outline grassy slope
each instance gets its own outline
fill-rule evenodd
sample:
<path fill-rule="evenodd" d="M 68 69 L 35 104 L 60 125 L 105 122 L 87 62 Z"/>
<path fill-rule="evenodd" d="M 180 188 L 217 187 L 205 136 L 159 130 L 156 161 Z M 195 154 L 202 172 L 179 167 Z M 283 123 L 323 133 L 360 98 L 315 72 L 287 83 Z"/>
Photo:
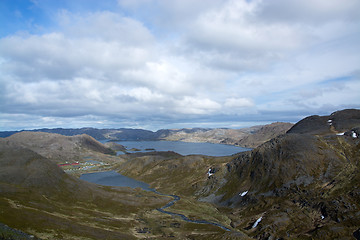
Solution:
<path fill-rule="evenodd" d="M 81 181 L 66 174 L 52 162 L 30 150 L 15 146 L 10 146 L 4 141 L 0 141 L 0 162 L 2 167 L 0 171 L 0 222 L 14 228 L 19 229 L 45 239 L 133 239 L 136 235 L 136 229 L 140 224 L 139 217 L 148 212 L 167 203 L 169 199 L 150 192 L 120 188 L 101 187 Z"/>

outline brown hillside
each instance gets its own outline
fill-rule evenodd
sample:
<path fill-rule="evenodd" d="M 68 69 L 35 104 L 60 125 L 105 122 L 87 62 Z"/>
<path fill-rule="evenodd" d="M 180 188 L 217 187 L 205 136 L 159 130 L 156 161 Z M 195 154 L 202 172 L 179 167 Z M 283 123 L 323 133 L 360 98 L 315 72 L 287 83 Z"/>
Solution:
<path fill-rule="evenodd" d="M 82 160 L 86 156 L 90 156 L 94 158 L 99 158 L 99 154 L 115 154 L 115 152 L 86 134 L 73 136 L 64 136 L 59 134 L 39 132 L 21 132 L 13 135 L 4 139 L 5 140 L 16 144 L 32 150 L 37 153 L 58 163 L 69 161 L 70 162 Z"/>
<path fill-rule="evenodd" d="M 169 199 L 150 192 L 146 192 L 125 188 L 117 188 L 103 187 L 82 181 L 63 172 L 55 163 L 32 151 L 7 140 L 0 140 L 0 222 L 12 228 L 18 229 L 42 239 L 135 239 L 135 229 L 143 224 L 137 219 L 146 212 L 162 206 L 167 203 Z M 0 228 L 0 238 L 9 232 L 8 228 Z"/>

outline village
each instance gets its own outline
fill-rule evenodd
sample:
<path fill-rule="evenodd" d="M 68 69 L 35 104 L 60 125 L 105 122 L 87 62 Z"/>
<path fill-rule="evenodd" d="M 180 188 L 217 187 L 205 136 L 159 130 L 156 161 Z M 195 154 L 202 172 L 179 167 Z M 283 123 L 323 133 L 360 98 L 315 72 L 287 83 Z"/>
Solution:
<path fill-rule="evenodd" d="M 102 162 L 92 160 L 88 160 L 84 162 L 74 161 L 76 162 L 67 162 L 58 164 L 58 166 L 62 168 L 64 171 L 68 173 L 80 171 L 86 171 L 92 169 L 108 166 L 106 165 L 109 165 Z"/>

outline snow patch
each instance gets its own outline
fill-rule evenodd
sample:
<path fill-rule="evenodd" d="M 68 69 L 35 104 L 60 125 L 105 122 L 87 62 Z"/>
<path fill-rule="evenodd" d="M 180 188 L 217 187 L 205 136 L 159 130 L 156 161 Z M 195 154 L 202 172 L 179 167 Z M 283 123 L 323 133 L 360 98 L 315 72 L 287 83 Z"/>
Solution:
<path fill-rule="evenodd" d="M 357 138 L 357 136 L 356 132 L 352 131 L 352 136 L 353 138 Z"/>
<path fill-rule="evenodd" d="M 212 176 L 214 174 L 210 172 L 213 170 L 210 168 L 209 169 L 207 175 L 208 173 L 208 177 Z"/>
<path fill-rule="evenodd" d="M 325 218 L 322 214 L 321 219 L 323 220 Z"/>
<path fill-rule="evenodd" d="M 330 126 L 332 125 L 332 120 L 328 119 L 330 120 L 327 121 Z"/>
<path fill-rule="evenodd" d="M 341 132 L 343 133 L 338 133 L 335 135 L 341 136 L 345 134 L 345 132 Z"/>
<path fill-rule="evenodd" d="M 249 191 L 245 191 L 239 194 L 241 197 L 245 196 L 248 192 Z"/>
<path fill-rule="evenodd" d="M 255 223 L 253 224 L 252 228 L 258 227 L 257 226 L 260 222 L 262 219 L 262 217 L 258 218 L 260 219 L 257 219 Z"/>

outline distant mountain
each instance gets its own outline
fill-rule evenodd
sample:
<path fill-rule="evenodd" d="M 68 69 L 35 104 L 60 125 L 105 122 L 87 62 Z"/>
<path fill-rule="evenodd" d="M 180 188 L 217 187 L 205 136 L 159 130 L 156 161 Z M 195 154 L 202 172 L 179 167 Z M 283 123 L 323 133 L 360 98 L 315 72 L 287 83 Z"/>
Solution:
<path fill-rule="evenodd" d="M 267 125 L 238 129 L 217 128 L 213 129 L 209 128 L 195 128 L 173 129 L 164 129 L 153 132 L 148 130 L 136 129 L 128 129 L 124 128 L 118 129 L 99 129 L 91 128 L 69 129 L 64 129 L 60 128 L 54 129 L 40 129 L 28 131 L 26 132 L 40 132 L 55 133 L 67 136 L 86 134 L 98 140 L 108 140 L 119 141 L 123 140 L 132 141 L 160 140 L 194 142 L 205 142 L 226 144 L 242 146 L 243 147 L 255 147 L 273 137 L 277 136 L 286 132 L 292 125 L 291 123 L 275 123 Z M 7 137 L 19 132 L 11 132 L 0 132 L 0 137 Z"/>
<path fill-rule="evenodd" d="M 128 129 L 124 128 L 118 129 L 105 129 L 87 128 L 71 129 L 67 129 L 59 128 L 51 129 L 43 128 L 45 129 L 25 130 L 28 132 L 40 132 L 55 133 L 60 134 L 66 136 L 71 136 L 85 134 L 89 135 L 98 140 L 103 140 L 107 139 L 114 140 L 153 140 L 156 138 L 154 132 L 146 130 L 138 129 Z M 5 131 L 0 133 L 0 137 L 7 137 L 22 131 Z"/>

